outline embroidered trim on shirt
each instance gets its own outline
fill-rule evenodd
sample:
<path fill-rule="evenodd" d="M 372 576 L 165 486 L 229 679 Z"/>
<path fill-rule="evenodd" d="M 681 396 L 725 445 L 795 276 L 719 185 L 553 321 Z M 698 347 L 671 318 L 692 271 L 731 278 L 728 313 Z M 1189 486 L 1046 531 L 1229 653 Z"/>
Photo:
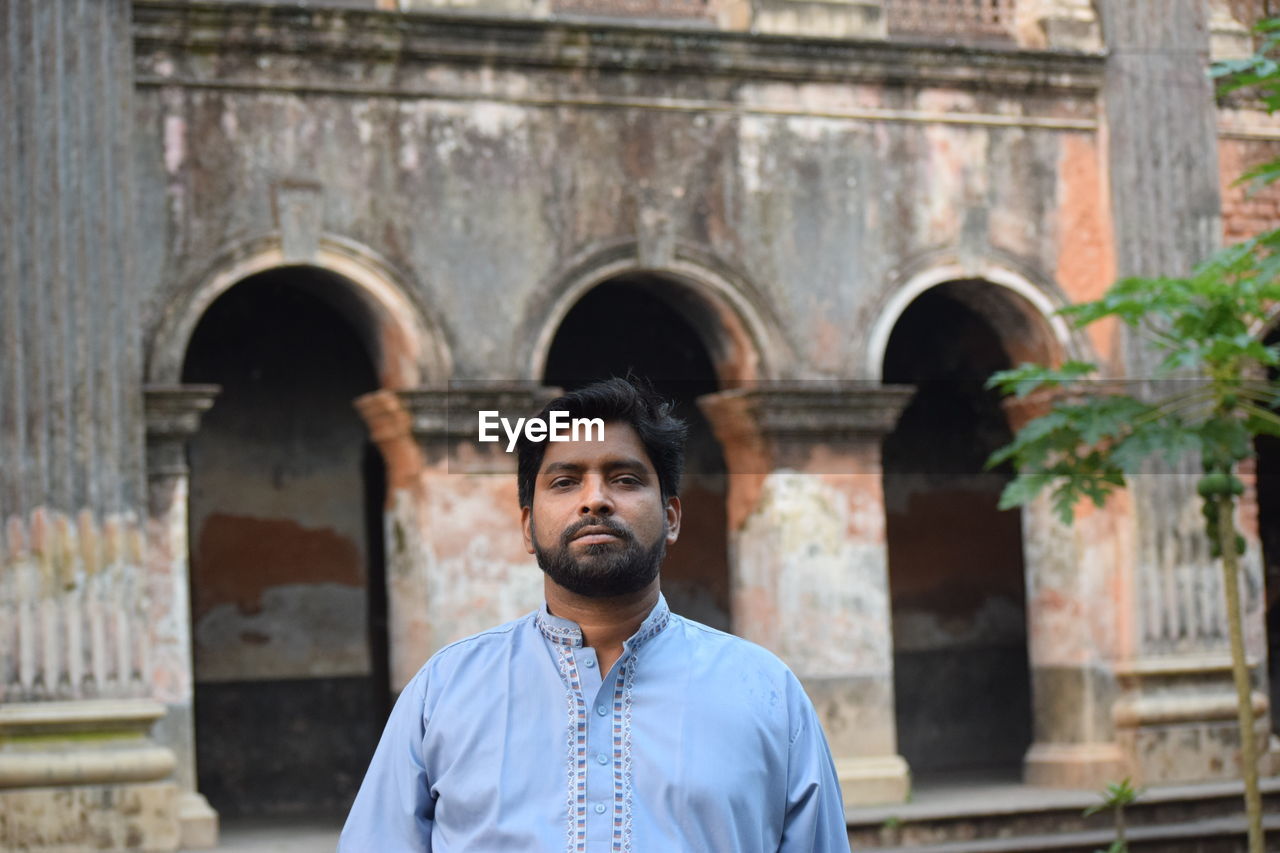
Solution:
<path fill-rule="evenodd" d="M 569 718 L 567 728 L 567 850 L 573 853 L 584 853 L 586 839 L 587 715 L 585 699 L 582 694 L 580 679 L 570 645 L 561 645 L 559 649 L 560 672 L 567 688 L 566 693 Z"/>
<path fill-rule="evenodd" d="M 660 598 L 658 604 L 633 637 L 628 640 L 627 644 L 633 652 L 650 639 L 662 631 L 669 623 L 671 614 L 669 609 L 665 604 L 665 600 Z"/>
<path fill-rule="evenodd" d="M 630 767 L 630 715 L 632 675 L 635 667 L 635 658 L 633 654 L 623 662 L 615 682 L 612 723 L 613 817 L 612 850 L 616 853 L 623 853 L 630 850 L 631 816 L 630 787 L 628 778 Z"/>
<path fill-rule="evenodd" d="M 535 614 L 535 623 L 545 638 L 554 643 L 566 646 L 581 646 L 583 642 L 582 634 L 580 628 L 574 624 L 561 625 L 553 623 L 543 608 Z"/>
<path fill-rule="evenodd" d="M 619 674 L 624 683 L 621 719 L 623 763 L 622 770 L 623 834 L 620 847 L 615 843 L 615 848 L 623 853 L 629 853 L 632 849 L 632 815 L 633 795 L 632 772 L 632 710 L 633 694 L 636 666 L 636 659 L 633 655 L 624 672 Z"/>

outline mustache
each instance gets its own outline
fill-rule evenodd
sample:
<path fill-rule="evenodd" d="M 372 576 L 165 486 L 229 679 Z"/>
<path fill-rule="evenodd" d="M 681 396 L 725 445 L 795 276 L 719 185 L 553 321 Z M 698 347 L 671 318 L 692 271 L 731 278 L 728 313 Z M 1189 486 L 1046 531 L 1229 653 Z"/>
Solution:
<path fill-rule="evenodd" d="M 561 534 L 561 543 L 566 546 L 578 532 L 588 527 L 596 527 L 603 528 L 611 533 L 628 542 L 634 541 L 634 536 L 630 530 L 612 519 L 605 517 L 588 516 L 566 528 Z"/>

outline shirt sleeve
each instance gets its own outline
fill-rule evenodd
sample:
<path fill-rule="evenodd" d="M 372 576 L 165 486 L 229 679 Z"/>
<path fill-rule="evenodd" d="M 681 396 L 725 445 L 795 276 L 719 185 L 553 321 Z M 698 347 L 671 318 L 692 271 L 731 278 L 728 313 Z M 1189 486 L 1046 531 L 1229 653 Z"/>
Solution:
<path fill-rule="evenodd" d="M 424 716 L 427 675 L 424 668 L 406 687 L 396 702 L 342 831 L 338 845 L 339 853 L 431 853 L 434 801 L 430 793 L 430 783 L 423 760 Z"/>
<path fill-rule="evenodd" d="M 812 703 L 797 682 L 794 689 L 800 694 L 796 700 L 798 725 L 790 740 L 787 777 L 787 800 L 782 837 L 777 853 L 848 853 L 850 846 L 844 812 L 843 798 L 831 753 Z"/>

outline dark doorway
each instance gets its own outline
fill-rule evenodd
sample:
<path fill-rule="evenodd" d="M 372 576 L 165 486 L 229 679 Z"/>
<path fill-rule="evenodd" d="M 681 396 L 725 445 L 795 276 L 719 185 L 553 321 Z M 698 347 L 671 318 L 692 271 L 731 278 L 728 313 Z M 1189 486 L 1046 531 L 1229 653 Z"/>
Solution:
<path fill-rule="evenodd" d="M 884 381 L 914 385 L 919 389 L 884 445 L 884 478 L 893 633 L 897 728 L 900 750 L 918 780 L 950 776 L 1017 777 L 1032 736 L 1023 553 L 1019 512 L 997 510 L 999 496 L 1011 473 L 983 471 L 987 455 L 1012 437 L 997 395 L 982 388 L 991 372 L 1011 365 L 995 326 L 971 305 L 990 299 L 994 286 L 981 282 L 954 282 L 927 290 L 908 307 L 893 330 L 885 356 Z"/>
<path fill-rule="evenodd" d="M 548 352 L 544 384 L 572 390 L 599 379 L 631 373 L 650 379 L 656 390 L 677 403 L 677 415 L 689 423 L 689 439 L 682 495 L 683 516 L 680 540 L 670 550 L 662 571 L 662 589 L 673 611 L 722 630 L 730 629 L 730 599 L 726 531 L 726 467 L 720 447 L 695 401 L 698 396 L 719 390 L 713 362 L 688 315 L 699 309 L 676 285 L 655 276 L 636 275 L 616 278 L 591 290 L 568 312 Z"/>
<path fill-rule="evenodd" d="M 351 401 L 379 386 L 376 373 L 347 282 L 312 268 L 283 268 L 256 275 L 236 285 L 210 306 L 193 334 L 184 368 L 184 382 L 219 384 L 223 390 L 191 442 L 190 545 L 198 788 L 224 817 L 343 813 L 354 797 L 388 711 L 382 517 L 386 473 Z"/>
<path fill-rule="evenodd" d="M 1277 709 L 1280 698 L 1280 437 L 1261 436 L 1255 440 L 1257 474 L 1256 479 L 1258 510 L 1258 526 L 1262 549 L 1270 708 L 1272 730 L 1280 734 L 1280 714 Z M 1266 338 L 1266 345 L 1273 346 L 1280 344 L 1280 331 L 1274 331 Z M 1280 378 L 1274 369 L 1268 372 L 1270 381 L 1275 382 Z"/>

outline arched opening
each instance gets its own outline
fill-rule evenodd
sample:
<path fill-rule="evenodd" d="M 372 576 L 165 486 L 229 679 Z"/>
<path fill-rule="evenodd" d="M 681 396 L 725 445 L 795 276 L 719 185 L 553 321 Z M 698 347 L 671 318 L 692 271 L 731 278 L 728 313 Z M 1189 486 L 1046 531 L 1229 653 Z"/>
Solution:
<path fill-rule="evenodd" d="M 1256 458 L 1256 484 L 1258 511 L 1258 526 L 1263 560 L 1265 617 L 1268 663 L 1268 677 L 1272 730 L 1280 734 L 1280 714 L 1276 710 L 1280 701 L 1280 438 L 1263 435 L 1255 440 Z M 1280 345 L 1280 327 L 1272 330 L 1265 340 L 1268 346 Z M 1280 378 L 1280 372 L 1271 369 L 1268 378 L 1273 382 Z"/>
<path fill-rule="evenodd" d="M 189 444 L 190 472 L 191 613 L 195 690 L 195 737 L 199 788 L 222 817 L 343 814 L 353 799 L 389 709 L 382 510 L 386 487 L 383 463 L 351 401 L 378 387 L 378 325 L 347 280 L 311 267 L 283 267 L 252 275 L 224 292 L 205 310 L 190 339 L 183 367 L 183 382 L 219 384 L 221 393 Z"/>
<path fill-rule="evenodd" d="M 1018 778 L 1023 757 L 1032 739 L 1023 546 L 1019 512 L 997 510 L 999 496 L 1012 471 L 983 471 L 988 454 L 1012 438 L 998 395 L 982 387 L 989 374 L 1024 360 L 1053 359 L 1052 338 L 1036 323 L 1034 310 L 1015 295 L 985 281 L 969 280 L 943 283 L 924 292 L 906 307 L 889 337 L 882 369 L 885 383 L 916 385 L 918 391 L 883 444 L 884 483 L 893 632 L 897 729 L 900 749 L 918 781 Z"/>
<path fill-rule="evenodd" d="M 672 282 L 653 275 L 631 274 L 616 277 L 588 291 L 565 316 L 549 348 L 543 382 L 570 390 L 599 379 L 631 373 L 650 379 L 656 390 L 677 402 L 677 414 L 690 424 L 684 483 L 681 498 L 684 511 L 680 540 L 669 551 L 662 573 L 662 589 L 673 611 L 725 631 L 730 627 L 730 598 L 726 530 L 726 468 L 722 452 L 708 422 L 694 403 L 698 396 L 720 390 L 713 359 L 698 332 L 698 319 L 690 320 L 689 295 Z"/>

